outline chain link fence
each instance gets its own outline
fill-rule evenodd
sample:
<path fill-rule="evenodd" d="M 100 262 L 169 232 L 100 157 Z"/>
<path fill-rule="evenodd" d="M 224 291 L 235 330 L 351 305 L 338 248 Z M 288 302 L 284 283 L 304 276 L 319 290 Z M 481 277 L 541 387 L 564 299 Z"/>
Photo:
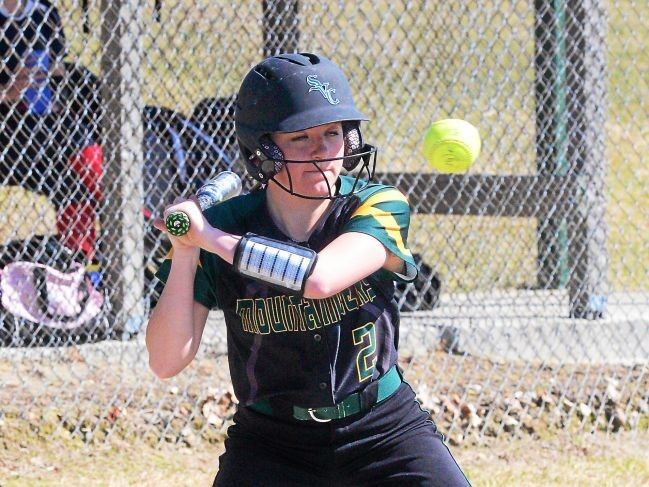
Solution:
<path fill-rule="evenodd" d="M 236 406 L 229 382 L 224 324 L 218 311 L 211 313 L 198 359 L 172 381 L 156 380 L 148 369 L 142 331 L 159 289 L 152 274 L 170 246 L 152 227 L 153 218 L 175 195 L 191 193 L 216 173 L 227 168 L 243 174 L 233 130 L 234 96 L 246 71 L 266 54 L 296 50 L 322 52 L 345 68 L 362 111 L 371 117 L 364 136 L 380 147 L 378 179 L 397 185 L 409 198 L 413 211 L 410 243 L 422 266 L 422 278 L 397 292 L 404 313 L 400 338 L 401 364 L 421 401 L 452 442 L 539 433 L 551 429 L 647 431 L 649 416 L 649 260 L 647 183 L 648 101 L 648 4 L 629 0 L 418 2 L 247 1 L 236 4 L 201 0 L 22 1 L 14 13 L 9 2 L 3 2 L 0 223 L 2 303 L 0 310 L 0 425 L 21 421 L 38 434 L 104 442 L 112 436 L 188 443 L 221 440 Z M 479 127 L 484 145 L 478 160 L 466 175 L 439 175 L 430 170 L 420 152 L 421 137 L 432 120 L 463 118 Z"/>

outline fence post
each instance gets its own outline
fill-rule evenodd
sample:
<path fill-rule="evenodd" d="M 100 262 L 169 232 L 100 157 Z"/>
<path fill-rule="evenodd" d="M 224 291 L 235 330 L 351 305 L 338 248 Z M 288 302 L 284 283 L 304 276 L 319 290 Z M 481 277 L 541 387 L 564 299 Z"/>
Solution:
<path fill-rule="evenodd" d="M 606 249 L 607 233 L 606 220 L 605 179 L 607 167 L 605 148 L 605 100 L 606 82 L 605 9 L 603 0 L 567 1 L 566 25 L 570 46 L 567 50 L 567 58 L 569 65 L 567 72 L 567 85 L 570 95 L 567 103 L 570 123 L 568 134 L 568 159 L 575 179 L 572 185 L 571 197 L 572 201 L 567 217 L 570 277 L 568 285 L 570 301 L 570 316 L 578 318 L 600 318 L 605 310 L 608 288 L 608 261 Z"/>
<path fill-rule="evenodd" d="M 569 167 L 567 156 L 567 139 L 566 74 L 566 0 L 535 0 L 535 94 L 537 171 L 542 176 L 552 176 L 567 175 Z M 537 218 L 538 272 L 537 278 L 539 287 L 543 289 L 555 289 L 565 287 L 568 281 L 568 245 L 566 219 L 562 212 L 563 205 L 558 201 L 544 206 L 548 211 L 541 211 Z M 569 197 L 567 190 L 559 191 L 563 202 Z"/>
<path fill-rule="evenodd" d="M 263 0 L 263 48 L 264 58 L 284 52 L 297 52 L 299 43 L 299 35 L 298 12 L 299 3 L 298 0 Z"/>
<path fill-rule="evenodd" d="M 142 142 L 143 136 L 141 83 L 142 41 L 142 2 L 138 0 L 101 0 L 101 9 L 103 16 L 101 39 L 104 47 L 101 60 L 102 76 L 102 97 L 106 111 L 102 120 L 104 159 L 104 203 L 101 215 L 101 229 L 106 269 L 106 287 L 111 293 L 111 304 L 115 328 L 122 331 L 122 339 L 138 331 L 144 321 L 144 224 L 142 212 L 143 190 L 143 163 Z"/>

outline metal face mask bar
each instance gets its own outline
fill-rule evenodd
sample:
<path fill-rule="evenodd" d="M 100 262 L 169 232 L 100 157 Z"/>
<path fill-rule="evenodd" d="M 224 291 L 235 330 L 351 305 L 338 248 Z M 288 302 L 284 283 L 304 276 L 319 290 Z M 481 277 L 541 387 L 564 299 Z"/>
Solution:
<path fill-rule="evenodd" d="M 255 157 L 261 161 L 261 166 L 274 166 L 279 163 L 286 168 L 289 181 L 288 187 L 276 179 L 274 174 L 270 178 L 273 182 L 292 195 L 307 199 L 317 200 L 343 198 L 355 194 L 364 188 L 373 180 L 375 172 L 377 148 L 369 144 L 365 144 L 359 153 L 341 157 L 318 160 L 283 160 L 269 158 L 259 150 L 254 153 L 251 157 Z M 336 189 L 330 185 L 323 171 L 319 168 L 318 163 L 341 160 L 342 162 L 356 158 L 361 158 L 363 162 L 358 170 L 351 190 L 344 194 L 337 194 Z M 328 186 L 328 196 L 315 196 L 302 194 L 294 190 L 293 184 L 289 168 L 291 164 L 310 164 L 317 168 Z"/>

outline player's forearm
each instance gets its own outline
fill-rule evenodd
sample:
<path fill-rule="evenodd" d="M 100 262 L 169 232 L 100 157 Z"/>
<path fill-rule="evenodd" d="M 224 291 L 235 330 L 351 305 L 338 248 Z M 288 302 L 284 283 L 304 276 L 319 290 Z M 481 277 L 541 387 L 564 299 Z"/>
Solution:
<path fill-rule="evenodd" d="M 146 343 L 149 354 L 149 363 L 152 370 L 158 377 L 165 378 L 175 375 L 184 369 L 191 361 L 195 355 L 200 337 L 195 337 L 195 331 L 193 311 L 194 307 L 193 290 L 194 280 L 198 259 L 198 249 L 188 251 L 176 251 L 172 259 L 171 269 L 165 287 L 157 304 L 153 311 L 147 327 Z"/>
<path fill-rule="evenodd" d="M 318 260 L 313 272 L 306 282 L 303 295 L 307 298 L 312 299 L 324 299 L 335 295 L 371 274 L 375 269 L 368 270 L 365 266 L 352 266 L 342 267 L 338 261 L 327 259 L 327 255 L 323 256 L 319 255 Z"/>
<path fill-rule="evenodd" d="M 324 249 L 318 253 L 318 258 L 315 266 L 305 285 L 304 296 L 313 299 L 321 299 L 333 296 L 357 282 L 365 278 L 382 267 L 385 267 L 388 260 L 388 253 L 383 245 L 371 236 L 357 233 L 347 233 L 338 237 Z"/>
<path fill-rule="evenodd" d="M 203 234 L 199 237 L 200 241 L 198 245 L 205 250 L 217 255 L 222 259 L 231 264 L 233 263 L 235 252 L 241 237 L 223 231 L 217 228 L 209 226 L 211 227 L 206 228 Z"/>

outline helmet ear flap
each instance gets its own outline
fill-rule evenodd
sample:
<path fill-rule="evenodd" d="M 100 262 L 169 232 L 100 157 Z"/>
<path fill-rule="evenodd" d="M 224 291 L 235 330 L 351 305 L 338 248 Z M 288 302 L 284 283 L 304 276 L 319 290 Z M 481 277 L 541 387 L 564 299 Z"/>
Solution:
<path fill-rule="evenodd" d="M 343 135 L 344 141 L 344 153 L 346 157 L 343 163 L 343 167 L 348 171 L 354 170 L 358 165 L 362 157 L 348 157 L 362 152 L 363 142 L 360 127 L 360 123 L 356 121 L 348 121 L 346 122 L 342 122 Z"/>
<path fill-rule="evenodd" d="M 284 155 L 280 148 L 275 144 L 269 136 L 265 135 L 260 138 L 258 147 L 253 153 L 246 149 L 242 151 L 245 159 L 245 163 L 248 171 L 251 176 L 258 181 L 265 184 L 276 174 L 282 169 L 283 165 Z M 239 145 L 243 148 L 242 144 Z"/>

